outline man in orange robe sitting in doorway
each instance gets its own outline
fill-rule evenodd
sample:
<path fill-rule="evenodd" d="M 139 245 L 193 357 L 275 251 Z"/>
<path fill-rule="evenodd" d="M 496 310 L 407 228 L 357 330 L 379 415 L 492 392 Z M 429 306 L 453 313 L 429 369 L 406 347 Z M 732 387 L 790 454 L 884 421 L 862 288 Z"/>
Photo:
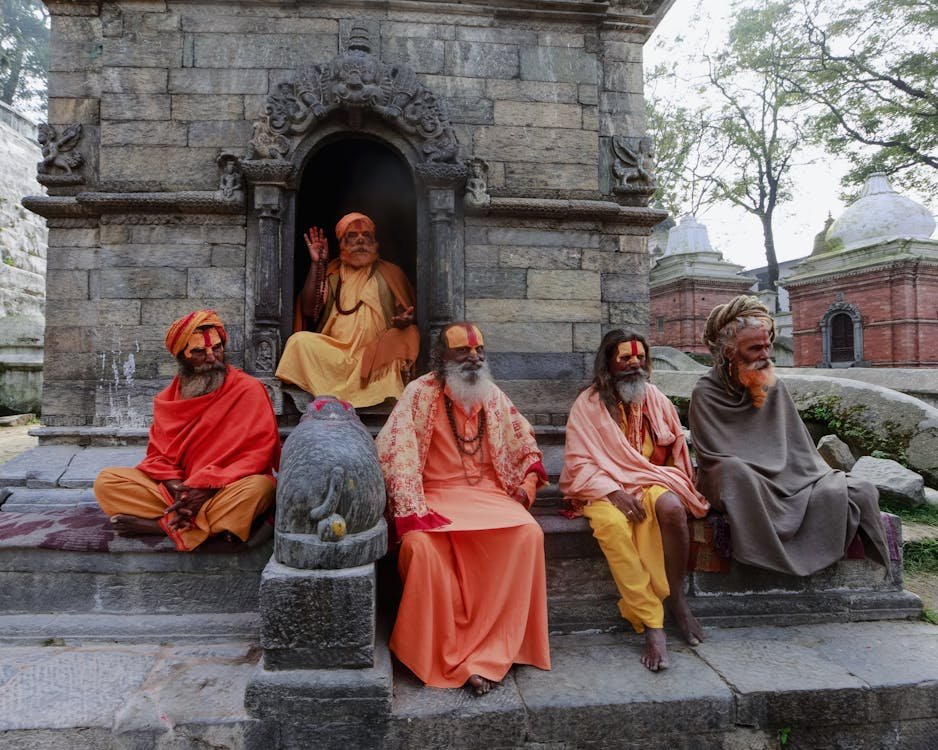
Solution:
<path fill-rule="evenodd" d="M 167 533 L 179 551 L 192 551 L 209 537 L 221 534 L 247 542 L 253 521 L 273 503 L 275 492 L 273 473 L 278 467 L 281 448 L 277 424 L 268 395 L 260 381 L 225 363 L 227 332 L 213 310 L 198 310 L 172 323 L 165 339 L 166 348 L 178 359 L 179 372 L 170 385 L 154 398 L 153 420 L 145 459 L 136 468 L 112 467 L 103 469 L 95 480 L 94 491 L 101 508 L 108 514 L 117 532 L 128 536 Z"/>
<path fill-rule="evenodd" d="M 546 600 L 546 582 L 542 530 L 529 512 L 538 485 L 547 481 L 531 426 L 489 377 L 481 331 L 470 323 L 454 323 L 443 329 L 431 355 L 432 371 L 409 384 L 377 439 L 378 454 L 385 477 L 392 528 L 400 542 L 399 569 L 405 587 L 389 645 L 394 655 L 426 684 L 435 687 L 467 686 L 475 695 L 486 694 L 516 662 L 550 669 Z"/>
<path fill-rule="evenodd" d="M 335 229 L 341 255 L 327 264 L 328 248 L 324 231 L 314 226 L 304 236 L 312 263 L 299 302 L 303 320 L 315 324 L 315 332 L 300 330 L 288 339 L 276 373 L 279 379 L 298 386 L 312 395 L 332 395 L 357 407 L 371 406 L 390 398 L 398 398 L 403 390 L 402 371 L 410 368 L 419 351 L 419 334 L 414 322 L 414 292 L 405 274 L 398 266 L 379 258 L 374 222 L 364 214 L 350 213 L 341 218 Z"/>

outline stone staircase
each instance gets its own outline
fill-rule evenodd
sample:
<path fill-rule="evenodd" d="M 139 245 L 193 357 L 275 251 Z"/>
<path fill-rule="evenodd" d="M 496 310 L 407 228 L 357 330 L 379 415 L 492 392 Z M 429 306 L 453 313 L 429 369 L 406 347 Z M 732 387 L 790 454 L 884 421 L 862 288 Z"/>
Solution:
<path fill-rule="evenodd" d="M 169 545 L 130 540 L 117 552 L 82 552 L 0 544 L 0 674 L 23 674 L 19 682 L 0 682 L 0 705 L 22 707 L 0 718 L 0 747 L 87 748 L 188 747 L 416 747 L 568 749 L 584 748 L 773 748 L 784 730 L 793 731 L 791 747 L 877 747 L 932 748 L 938 728 L 938 630 L 920 622 L 894 622 L 920 613 L 918 597 L 902 590 L 899 565 L 885 581 L 865 560 L 846 560 L 808 579 L 793 579 L 733 565 L 728 573 L 690 573 L 691 605 L 707 627 L 708 641 L 694 650 L 671 638 L 672 669 L 654 676 L 638 664 L 641 638 L 625 629 L 615 607 L 616 594 L 603 559 L 585 520 L 560 516 L 560 496 L 554 484 L 543 489 L 534 514 L 545 531 L 553 670 L 516 668 L 490 696 L 476 701 L 465 692 L 427 689 L 391 659 L 386 647 L 387 610 L 379 627 L 376 664 L 368 679 L 386 686 L 371 743 L 351 743 L 338 723 L 330 737 L 305 733 L 294 720 L 276 734 L 257 714 L 294 718 L 308 711 L 307 699 L 339 716 L 358 700 L 354 678 L 338 694 L 334 684 L 293 703 L 266 702 L 251 676 L 258 661 L 258 583 L 272 550 L 269 543 L 242 552 L 177 554 Z M 0 467 L 1 519 L 8 513 L 34 517 L 94 511 L 91 483 L 102 466 L 135 464 L 144 453 L 145 434 L 84 433 L 84 440 L 44 428 L 43 445 Z M 71 715 L 64 689 L 74 680 L 78 691 L 107 664 L 119 670 L 134 664 L 126 689 L 102 688 L 93 719 L 86 700 Z M 548 471 L 555 480 L 562 461 L 563 428 L 537 427 Z M 38 698 L 63 707 L 61 717 L 28 708 Z M 375 430 L 381 416 L 365 414 L 363 419 Z M 113 675 L 96 678 L 112 686 Z"/>

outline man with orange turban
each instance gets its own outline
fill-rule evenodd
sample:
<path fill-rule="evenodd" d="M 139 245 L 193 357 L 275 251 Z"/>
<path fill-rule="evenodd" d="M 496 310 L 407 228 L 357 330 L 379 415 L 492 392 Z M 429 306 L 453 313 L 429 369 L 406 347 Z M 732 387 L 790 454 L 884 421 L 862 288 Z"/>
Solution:
<path fill-rule="evenodd" d="M 312 395 L 332 395 L 357 407 L 370 406 L 400 395 L 403 389 L 402 371 L 410 368 L 418 353 L 419 334 L 414 323 L 414 291 L 400 267 L 379 258 L 374 222 L 363 214 L 350 212 L 337 223 L 335 230 L 341 256 L 328 263 L 328 248 L 324 231 L 313 226 L 304 236 L 312 263 L 299 300 L 304 328 L 315 326 L 315 332 L 300 329 L 288 339 L 276 373 L 281 380 L 297 385 Z"/>
<path fill-rule="evenodd" d="M 409 384 L 375 442 L 385 478 L 392 534 L 400 540 L 399 570 L 405 586 L 390 642 L 391 651 L 423 682 L 434 687 L 467 687 L 478 696 L 490 691 L 515 662 L 550 669 L 543 532 L 529 512 L 538 485 L 547 482 L 532 427 L 489 377 L 481 331 L 470 323 L 454 323 L 443 329 L 431 355 L 432 371 Z"/>
<path fill-rule="evenodd" d="M 178 361 L 179 372 L 167 388 L 156 395 L 146 457 L 136 468 L 112 467 L 101 470 L 94 484 L 96 498 L 117 532 L 128 536 L 166 533 L 180 551 L 192 551 L 208 537 L 221 534 L 247 542 L 253 521 L 272 505 L 275 493 L 273 473 L 279 464 L 280 444 L 277 424 L 267 392 L 258 380 L 225 363 L 226 330 L 213 310 L 198 310 L 172 323 L 164 340 L 168 350 Z"/>
<path fill-rule="evenodd" d="M 689 550 L 688 516 L 705 517 L 710 505 L 694 488 L 689 453 L 675 407 L 649 380 L 651 371 L 648 342 L 638 333 L 616 329 L 605 334 L 594 361 L 594 381 L 576 398 L 567 421 L 564 463 L 559 485 L 575 514 L 586 516 L 606 559 L 618 590 L 620 613 L 646 641 L 641 663 L 652 672 L 669 666 L 663 622 L 666 603 L 687 643 L 697 645 L 704 637 L 683 593 Z"/>

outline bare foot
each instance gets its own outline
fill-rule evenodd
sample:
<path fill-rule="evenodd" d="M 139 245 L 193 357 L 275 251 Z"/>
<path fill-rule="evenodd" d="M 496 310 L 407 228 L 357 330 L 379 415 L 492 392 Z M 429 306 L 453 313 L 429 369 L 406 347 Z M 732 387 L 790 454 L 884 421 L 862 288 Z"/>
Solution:
<path fill-rule="evenodd" d="M 683 597 L 678 600 L 671 596 L 671 601 L 668 602 L 670 611 L 679 629 L 687 643 L 692 646 L 697 646 L 704 640 L 702 628 L 691 611 L 687 602 Z"/>
<path fill-rule="evenodd" d="M 475 696 L 481 696 L 489 692 L 495 687 L 496 683 L 480 676 L 481 675 L 472 675 L 467 681 L 466 685 Z"/>
<path fill-rule="evenodd" d="M 124 536 L 161 535 L 164 533 L 156 519 L 147 519 L 124 514 L 119 514 L 110 517 L 110 521 L 115 531 Z"/>
<path fill-rule="evenodd" d="M 645 649 L 640 661 L 646 668 L 653 672 L 669 667 L 669 663 L 667 655 L 666 638 L 663 628 L 652 628 L 646 627 L 644 632 L 645 638 Z"/>

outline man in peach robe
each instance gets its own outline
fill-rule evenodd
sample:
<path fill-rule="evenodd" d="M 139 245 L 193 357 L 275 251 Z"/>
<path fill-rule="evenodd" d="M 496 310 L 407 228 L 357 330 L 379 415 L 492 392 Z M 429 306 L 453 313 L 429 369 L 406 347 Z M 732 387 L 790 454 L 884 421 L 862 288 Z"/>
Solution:
<path fill-rule="evenodd" d="M 273 503 L 275 491 L 273 472 L 277 469 L 281 449 L 276 419 L 267 393 L 260 381 L 225 363 L 226 330 L 213 310 L 198 310 L 174 322 L 166 335 L 166 347 L 178 360 L 179 372 L 170 385 L 154 398 L 154 410 L 146 456 L 136 468 L 114 467 L 104 468 L 95 480 L 94 491 L 98 502 L 119 533 L 127 535 L 168 534 L 180 551 L 191 551 L 213 534 L 248 541 L 253 521 Z"/>
<path fill-rule="evenodd" d="M 379 258 L 374 222 L 363 214 L 350 212 L 338 222 L 335 229 L 341 256 L 328 263 L 328 248 L 323 230 L 313 227 L 304 237 L 312 263 L 299 300 L 301 329 L 313 325 L 316 330 L 299 330 L 288 339 L 276 373 L 281 380 L 297 385 L 312 395 L 332 395 L 357 407 L 371 406 L 389 398 L 398 398 L 403 390 L 402 372 L 410 368 L 419 351 L 419 334 L 414 323 L 414 291 L 400 267 Z"/>
<path fill-rule="evenodd" d="M 405 586 L 390 644 L 393 654 L 428 686 L 440 687 L 468 686 L 476 695 L 484 694 L 503 678 L 514 662 L 550 669 L 547 618 L 543 532 L 529 512 L 538 485 L 547 482 L 531 426 L 489 377 L 481 331 L 470 323 L 456 323 L 442 331 L 432 354 L 433 371 L 409 384 L 378 437 L 377 448 L 386 481 L 392 534 L 400 540 L 399 570 Z"/>
<path fill-rule="evenodd" d="M 593 383 L 574 401 L 567 424 L 564 463 L 559 485 L 574 513 L 586 515 L 605 555 L 620 594 L 619 611 L 646 640 L 641 662 L 652 672 L 669 666 L 663 625 L 665 601 L 685 638 L 692 646 L 702 641 L 702 632 L 684 597 L 684 580 L 689 548 L 688 514 L 703 518 L 710 506 L 694 488 L 689 453 L 675 408 L 655 386 L 647 382 L 650 375 L 647 340 L 637 334 L 614 329 L 605 335 L 595 358 Z"/>

